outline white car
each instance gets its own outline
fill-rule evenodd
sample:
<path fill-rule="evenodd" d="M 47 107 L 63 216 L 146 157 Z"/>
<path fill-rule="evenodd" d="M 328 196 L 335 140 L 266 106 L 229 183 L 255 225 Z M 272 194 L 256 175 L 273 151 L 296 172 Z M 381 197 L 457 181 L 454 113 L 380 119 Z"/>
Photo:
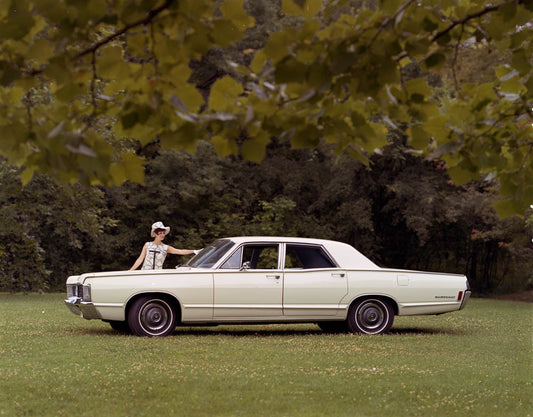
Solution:
<path fill-rule="evenodd" d="M 217 240 L 206 247 L 186 264 L 175 269 L 144 270 L 92 273 L 68 277 L 66 306 L 74 313 L 86 319 L 99 319 L 110 323 L 114 329 L 131 332 L 140 336 L 165 336 L 173 332 L 177 325 L 210 325 L 228 323 L 274 323 L 309 322 L 316 323 L 325 331 L 345 331 L 368 334 L 382 334 L 388 332 L 396 315 L 434 315 L 460 310 L 464 307 L 471 293 L 467 278 L 463 275 L 380 268 L 350 245 L 334 241 L 288 237 L 234 237 Z"/>

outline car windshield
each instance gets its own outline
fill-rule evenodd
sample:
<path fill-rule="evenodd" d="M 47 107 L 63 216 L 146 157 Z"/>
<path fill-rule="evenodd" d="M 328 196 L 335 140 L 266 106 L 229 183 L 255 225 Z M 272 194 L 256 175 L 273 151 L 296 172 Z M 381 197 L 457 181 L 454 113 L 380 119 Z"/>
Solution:
<path fill-rule="evenodd" d="M 225 239 L 219 239 L 202 249 L 199 254 L 192 258 L 186 265 L 187 266 L 197 268 L 212 268 L 221 258 L 234 244 L 231 240 Z"/>

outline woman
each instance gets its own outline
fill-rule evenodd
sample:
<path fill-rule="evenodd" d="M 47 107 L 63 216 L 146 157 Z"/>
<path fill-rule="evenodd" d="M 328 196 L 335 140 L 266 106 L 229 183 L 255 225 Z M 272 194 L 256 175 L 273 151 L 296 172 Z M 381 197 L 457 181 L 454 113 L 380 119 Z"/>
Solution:
<path fill-rule="evenodd" d="M 141 254 L 130 269 L 131 270 L 137 269 L 141 263 L 143 264 L 141 269 L 162 269 L 165 258 L 167 253 L 181 255 L 198 254 L 198 250 L 179 249 L 163 244 L 163 240 L 170 230 L 170 227 L 165 227 L 162 222 L 157 222 L 152 225 L 151 236 L 155 239 L 151 242 L 147 242 L 143 247 Z"/>

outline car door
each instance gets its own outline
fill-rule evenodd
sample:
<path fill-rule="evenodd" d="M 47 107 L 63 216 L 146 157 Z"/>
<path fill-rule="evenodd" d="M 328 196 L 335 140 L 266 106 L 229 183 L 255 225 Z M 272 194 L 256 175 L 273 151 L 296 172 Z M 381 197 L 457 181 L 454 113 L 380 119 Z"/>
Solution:
<path fill-rule="evenodd" d="M 223 319 L 259 320 L 283 315 L 282 310 L 283 276 L 280 266 L 280 245 L 276 243 L 242 244 L 221 267 L 214 273 L 214 318 Z"/>
<path fill-rule="evenodd" d="M 284 293 L 283 310 L 284 316 L 319 317 L 337 315 L 340 301 L 348 292 L 347 276 L 344 270 L 339 269 L 327 252 L 321 246 L 317 245 L 287 244 L 285 248 L 284 275 Z"/>

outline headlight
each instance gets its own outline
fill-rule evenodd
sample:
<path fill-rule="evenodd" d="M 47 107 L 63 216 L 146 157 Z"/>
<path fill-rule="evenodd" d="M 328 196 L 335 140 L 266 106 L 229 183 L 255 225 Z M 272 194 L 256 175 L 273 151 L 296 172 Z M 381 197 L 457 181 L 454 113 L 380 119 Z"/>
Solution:
<path fill-rule="evenodd" d="M 91 288 L 90 284 L 88 284 L 82 286 L 82 297 L 83 301 L 91 301 Z"/>
<path fill-rule="evenodd" d="M 67 285 L 67 296 L 68 298 L 73 297 L 75 297 L 87 302 L 91 301 L 91 288 L 90 284 L 85 285 L 77 284 L 75 285 Z"/>

